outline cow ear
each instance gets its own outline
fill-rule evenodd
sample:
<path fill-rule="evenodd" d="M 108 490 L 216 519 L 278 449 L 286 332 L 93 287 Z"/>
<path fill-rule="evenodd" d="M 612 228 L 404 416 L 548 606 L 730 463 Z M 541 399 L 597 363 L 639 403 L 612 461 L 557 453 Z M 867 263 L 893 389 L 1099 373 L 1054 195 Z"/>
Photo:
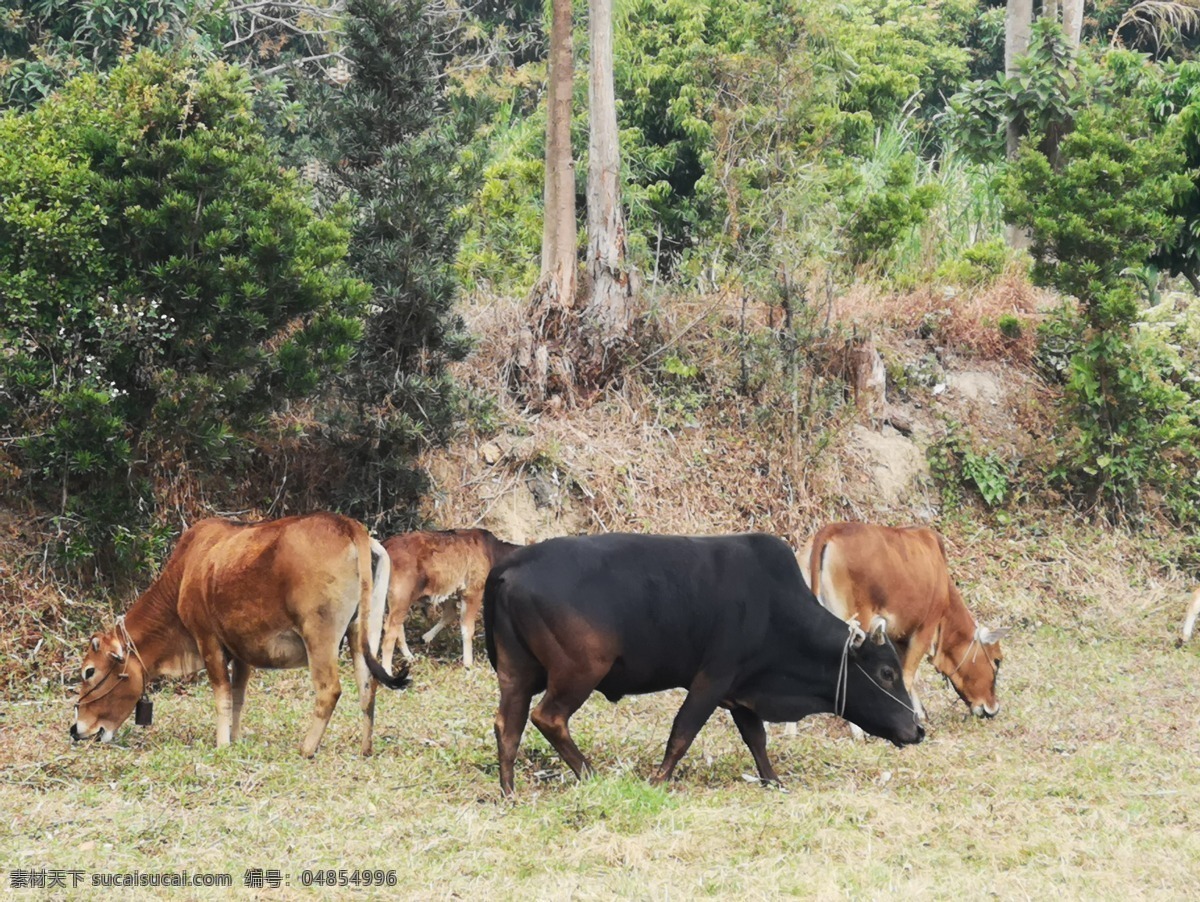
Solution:
<path fill-rule="evenodd" d="M 994 629 L 990 629 L 982 626 L 978 626 L 974 637 L 982 644 L 994 644 L 1010 633 L 1012 627 L 1005 627 Z"/>
<path fill-rule="evenodd" d="M 882 616 L 876 616 L 872 622 L 872 626 L 870 634 L 871 641 L 876 645 L 882 646 L 886 643 L 887 635 L 887 622 Z"/>

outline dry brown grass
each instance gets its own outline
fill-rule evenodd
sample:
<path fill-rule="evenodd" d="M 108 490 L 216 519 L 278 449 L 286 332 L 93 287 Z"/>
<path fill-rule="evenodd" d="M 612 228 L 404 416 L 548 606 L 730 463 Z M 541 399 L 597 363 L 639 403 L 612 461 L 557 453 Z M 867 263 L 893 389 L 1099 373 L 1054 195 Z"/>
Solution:
<path fill-rule="evenodd" d="M 929 334 L 939 344 L 969 356 L 1028 365 L 1036 349 L 1036 327 L 1047 311 L 1058 302 L 1052 293 L 1032 286 L 1021 270 L 1011 268 L 992 284 L 972 289 L 947 289 L 932 285 L 904 293 L 885 293 L 878 286 L 865 283 L 853 287 L 837 298 L 834 308 L 834 318 L 865 330 L 876 330 L 899 337 Z M 1020 337 L 1014 340 L 1005 337 L 997 327 L 1001 316 L 1014 316 L 1023 325 Z"/>
<path fill-rule="evenodd" d="M 1147 564 L 1142 547 L 1119 535 L 1079 527 L 1046 544 L 1027 532 L 981 530 L 955 537 L 954 550 L 967 598 L 990 613 L 1013 616 L 1001 686 L 1002 713 L 992 722 L 966 718 L 960 701 L 925 668 L 919 678 L 931 729 L 924 744 L 900 750 L 878 741 L 855 743 L 835 718 L 810 718 L 794 740 L 772 733 L 771 752 L 791 791 L 773 793 L 742 781 L 752 764 L 728 717 L 718 711 L 684 759 L 676 782 L 665 790 L 647 786 L 681 697 L 669 692 L 610 704 L 594 697 L 573 720 L 574 735 L 600 771 L 597 780 L 578 786 L 536 730 L 527 731 L 518 762 L 516 803 L 500 800 L 491 725 L 497 691 L 489 668 L 461 669 L 452 636 L 417 664 L 410 692 L 380 698 L 376 757 L 357 755 L 357 713 L 348 664 L 342 667 L 346 691 L 317 759 L 304 762 L 296 748 L 312 697 L 307 673 L 257 674 L 249 691 L 244 742 L 216 752 L 211 694 L 204 684 L 158 695 L 153 728 L 124 728 L 117 747 L 76 746 L 65 735 L 71 711 L 63 691 L 22 691 L 0 710 L 0 805 L 10 815 L 0 837 L 1 881 L 15 868 L 81 868 L 86 874 L 180 870 L 230 873 L 239 889 L 247 867 L 278 868 L 290 883 L 271 898 L 311 896 L 298 885 L 304 868 L 395 868 L 400 886 L 369 898 L 613 898 L 785 897 L 828 898 L 928 895 L 937 898 L 1183 898 L 1192 895 L 1200 842 L 1194 823 L 1200 788 L 1190 777 L 1200 750 L 1200 645 L 1176 651 L 1171 641 L 1184 600 L 1183 583 Z M 190 889 L 181 898 L 228 897 L 228 890 Z M 979 546 L 994 549 L 987 562 L 972 553 Z"/>
<path fill-rule="evenodd" d="M 860 472 L 839 462 L 835 453 L 817 454 L 817 441 L 838 441 L 822 431 L 853 412 L 818 409 L 816 417 L 802 425 L 796 442 L 780 430 L 787 417 L 777 379 L 755 387 L 749 397 L 739 392 L 737 363 L 730 361 L 728 344 L 741 328 L 768 335 L 779 313 L 759 304 L 743 309 L 739 298 L 722 295 L 674 300 L 659 309 L 652 338 L 637 348 L 621 382 L 583 405 L 569 406 L 555 413 L 530 415 L 507 393 L 498 399 L 503 428 L 500 435 L 468 435 L 450 448 L 429 453 L 425 460 L 438 485 L 426 514 L 440 525 L 506 527 L 504 496 L 521 491 L 537 475 L 556 486 L 550 512 L 532 512 L 533 528 L 517 539 L 544 538 L 559 531 L 645 531 L 679 533 L 711 533 L 761 530 L 800 540 L 845 502 L 837 486 Z M 503 381 L 511 355 L 510 337 L 521 321 L 519 305 L 490 298 L 468 308 L 468 325 L 481 339 L 476 353 L 459 369 L 460 380 L 489 394 Z M 677 385 L 663 383 L 658 367 L 667 355 L 683 356 L 700 375 Z M 498 449 L 502 459 L 494 465 L 484 461 Z M 530 504 L 517 505 L 528 515 Z"/>
<path fill-rule="evenodd" d="M 855 743 L 835 718 L 812 718 L 792 741 L 773 734 L 770 750 L 791 792 L 767 792 L 742 780 L 752 763 L 727 716 L 713 716 L 666 790 L 648 787 L 681 695 L 677 693 L 584 705 L 571 726 L 601 777 L 578 786 L 536 730 L 527 731 L 518 763 L 516 804 L 500 801 L 491 725 L 497 690 L 487 663 L 467 673 L 457 663 L 456 637 L 439 640 L 415 669 L 412 690 L 380 698 L 376 757 L 359 758 L 354 690 L 344 665 L 345 692 L 316 761 L 302 761 L 296 749 L 312 696 L 307 673 L 259 674 L 250 687 L 244 742 L 217 752 L 211 696 L 203 681 L 159 692 L 154 728 L 123 730 L 118 747 L 74 746 L 67 740 L 69 686 L 27 679 L 30 658 L 5 658 L 6 669 L 24 676 L 0 689 L 0 804 L 12 825 L 0 833 L 0 881 L 14 868 L 80 868 L 87 872 L 187 870 L 229 872 L 239 888 L 246 868 L 279 868 L 290 882 L 272 898 L 309 897 L 298 884 L 304 868 L 395 868 L 400 886 L 369 897 L 613 898 L 810 897 L 1182 898 L 1194 894 L 1200 783 L 1190 778 L 1200 751 L 1200 645 L 1173 648 L 1190 578 L 1172 568 L 1171 535 L 1136 538 L 1052 511 L 1016 510 L 1005 525 L 969 505 L 942 517 L 955 573 L 969 606 L 991 625 L 1012 625 L 1000 687 L 1002 713 L 992 722 L 965 719 L 961 702 L 926 668 L 918 678 L 931 723 L 927 742 L 901 751 L 879 742 Z M 622 383 L 583 407 L 533 417 L 501 393 L 498 433 L 468 436 L 427 459 L 437 485 L 426 512 L 440 526 L 485 525 L 518 540 L 576 531 L 726 532 L 762 528 L 798 542 L 825 520 L 857 517 L 902 522 L 914 512 L 884 512 L 861 493 L 866 470 L 845 448 L 846 410 L 815 423 L 799 453 L 783 429 L 778 386 L 770 380 L 743 396 L 724 344 L 742 327 L 740 300 L 719 297 L 664 303 L 656 329 Z M 486 395 L 502 384 L 520 308 L 509 302 L 480 300 L 465 311 L 481 343 L 459 378 Z M 51 595 L 41 602 L 67 646 L 85 634 Z M 871 321 L 900 327 L 932 300 L 902 298 Z M 673 384 L 658 367 L 667 352 L 696 367 L 697 377 Z M 72 673 L 41 649 L 39 678 Z M 964 323 L 960 349 L 989 353 Z M 228 897 L 228 890 L 190 889 L 181 898 Z M 749 310 L 752 328 L 770 329 L 770 312 Z M 704 395 L 693 411 L 686 391 Z"/>

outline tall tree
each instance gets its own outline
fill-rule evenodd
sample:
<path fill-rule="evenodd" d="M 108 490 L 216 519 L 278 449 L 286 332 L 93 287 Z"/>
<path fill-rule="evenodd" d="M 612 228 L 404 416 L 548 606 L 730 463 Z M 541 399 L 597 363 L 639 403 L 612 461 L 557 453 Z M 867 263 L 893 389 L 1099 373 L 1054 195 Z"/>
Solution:
<path fill-rule="evenodd" d="M 1084 5 L 1084 0 L 1062 0 L 1062 17 L 1064 32 L 1068 42 L 1073 48 L 1078 48 L 1081 39 Z"/>
<path fill-rule="evenodd" d="M 552 298 L 555 304 L 568 309 L 575 306 L 577 256 L 576 252 L 577 232 L 575 204 L 575 167 L 571 145 L 571 123 L 573 112 L 573 79 L 574 73 L 571 0 L 553 0 L 548 85 L 547 128 L 545 154 L 545 178 L 541 292 Z"/>
<path fill-rule="evenodd" d="M 461 229 L 453 211 L 462 201 L 470 174 L 462 169 L 454 114 L 444 94 L 439 63 L 450 36 L 427 0 L 348 0 L 345 53 L 350 63 L 349 79 L 324 105 L 323 132 L 328 141 L 328 168 L 335 198 L 356 208 L 350 258 L 355 273 L 372 286 L 372 302 L 362 343 L 338 389 L 336 403 L 328 413 L 345 474 L 338 504 L 346 511 L 388 529 L 412 527 L 412 502 L 425 486 L 414 460 L 418 451 L 449 436 L 458 416 L 455 390 L 445 365 L 464 356 L 468 347 L 461 320 L 452 312 L 457 282 L 453 267 Z"/>
<path fill-rule="evenodd" d="M 1031 37 L 1033 0 L 1007 0 L 1005 39 L 1005 79 L 1014 79 L 1018 73 L 1018 61 L 1028 53 Z M 1010 162 L 1016 159 L 1020 141 L 1026 130 L 1024 115 L 1016 110 L 1005 124 L 1006 146 L 1006 157 Z M 1008 246 L 1018 249 L 1028 247 L 1029 239 L 1027 233 L 1015 224 L 1009 224 L 1004 232 Z"/>
<path fill-rule="evenodd" d="M 577 232 L 574 201 L 574 167 L 570 142 L 573 65 L 570 0 L 553 0 L 547 121 L 542 272 L 531 298 L 528 324 L 518 338 L 516 357 L 519 390 L 537 407 L 603 384 L 611 375 L 616 349 L 628 339 L 632 320 L 634 288 L 626 263 L 626 228 L 621 203 L 620 159 L 613 74 L 612 0 L 589 0 L 590 72 L 587 281 L 586 294 L 577 293 Z"/>
<path fill-rule="evenodd" d="M 1033 5 L 1032 0 L 1008 0 L 1007 5 L 1005 39 L 1005 77 L 1011 79 L 1018 75 L 1018 59 L 1027 54 L 1030 45 Z M 1011 160 L 1015 158 L 1020 140 L 1023 134 L 1023 118 L 1018 114 L 1012 117 L 1006 125 L 1006 141 L 1007 157 Z"/>
<path fill-rule="evenodd" d="M 228 460 L 245 461 L 265 419 L 312 395 L 352 356 L 369 290 L 346 270 L 348 224 L 343 210 L 323 218 L 313 213 L 310 188 L 284 166 L 253 111 L 254 93 L 245 71 L 219 63 L 205 67 L 143 51 L 104 75 L 80 74 L 29 112 L 0 115 L 0 329 L 0 422 L 23 441 L 3 447 L 34 493 L 54 498 L 63 516 L 80 525 L 67 539 L 75 562 L 110 551 L 124 568 L 139 565 L 146 520 L 192 513 L 176 481 L 214 466 L 231 473 Z"/>
<path fill-rule="evenodd" d="M 610 366 L 609 354 L 628 340 L 634 309 L 634 285 L 626 264 L 626 227 L 621 201 L 620 157 L 613 73 L 613 45 L 612 0 L 589 0 L 590 77 L 589 82 L 589 164 L 587 194 L 587 219 L 588 229 L 587 266 L 589 289 L 586 320 L 590 370 L 597 376 Z"/>
<path fill-rule="evenodd" d="M 526 326 L 518 333 L 515 353 L 517 390 L 536 406 L 572 394 L 574 385 L 574 317 L 577 283 L 577 229 L 575 209 L 575 176 L 571 140 L 571 130 L 574 68 L 571 0 L 552 0 L 546 132 L 541 274 L 529 297 Z"/>

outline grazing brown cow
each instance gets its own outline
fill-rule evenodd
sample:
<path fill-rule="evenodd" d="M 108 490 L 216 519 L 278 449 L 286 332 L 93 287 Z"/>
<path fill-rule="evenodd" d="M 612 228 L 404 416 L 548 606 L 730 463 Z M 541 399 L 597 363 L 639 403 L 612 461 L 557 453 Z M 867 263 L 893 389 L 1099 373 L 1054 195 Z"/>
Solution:
<path fill-rule="evenodd" d="M 1180 644 L 1189 641 L 1192 635 L 1198 615 L 1200 615 L 1200 588 L 1197 588 L 1193 598 L 1187 610 L 1182 630 Z"/>
<path fill-rule="evenodd" d="M 923 527 L 896 528 L 862 523 L 836 523 L 825 527 L 797 554 L 805 580 L 823 605 L 843 620 L 854 616 L 868 630 L 880 619 L 900 651 L 905 685 L 923 716 L 913 683 L 921 658 L 928 654 L 936 670 L 945 675 L 975 716 L 993 717 L 1000 710 L 994 689 L 1002 658 L 999 641 L 1008 629 L 991 630 L 977 625 L 949 574 L 943 539 L 936 531 Z"/>
<path fill-rule="evenodd" d="M 254 668 L 311 668 L 317 704 L 300 750 L 305 757 L 314 756 L 341 692 L 337 656 L 342 637 L 349 634 L 363 717 L 362 753 L 371 753 L 375 688 L 366 663 L 378 650 L 390 570 L 387 554 L 361 523 L 336 514 L 318 513 L 258 523 L 241 523 L 217 518 L 202 520 L 185 531 L 160 575 L 110 630 L 92 636 L 82 664 L 82 681 L 71 738 L 110 741 L 155 678 L 207 671 L 216 699 L 218 748 L 238 738 L 246 686 Z M 401 688 L 409 682 L 405 671 L 382 682 L 390 688 Z M 379 557 L 372 575 L 372 551 Z"/>
<path fill-rule="evenodd" d="M 445 531 L 418 531 L 392 537 L 383 543 L 392 562 L 392 579 L 388 595 L 388 617 L 383 639 L 381 661 L 389 669 L 397 643 L 406 662 L 414 659 L 405 637 L 404 622 L 412 605 L 423 597 L 443 606 L 440 620 L 421 637 L 426 645 L 453 621 L 456 606 L 446 603 L 452 597 L 459 596 L 457 608 L 460 617 L 464 667 L 473 667 L 473 637 L 481 606 L 485 580 L 492 567 L 520 546 L 503 541 L 484 528 Z"/>

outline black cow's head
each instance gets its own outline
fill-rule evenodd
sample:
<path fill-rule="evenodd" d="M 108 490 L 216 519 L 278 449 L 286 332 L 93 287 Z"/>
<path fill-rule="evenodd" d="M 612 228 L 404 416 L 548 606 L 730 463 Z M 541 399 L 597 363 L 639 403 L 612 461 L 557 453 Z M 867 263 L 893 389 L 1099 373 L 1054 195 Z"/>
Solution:
<path fill-rule="evenodd" d="M 924 735 L 911 698 L 903 683 L 901 664 L 896 648 L 886 634 L 884 623 L 877 622 L 869 635 L 852 627 L 853 640 L 848 644 L 843 695 L 839 702 L 841 716 L 865 731 L 900 745 L 920 742 Z"/>

